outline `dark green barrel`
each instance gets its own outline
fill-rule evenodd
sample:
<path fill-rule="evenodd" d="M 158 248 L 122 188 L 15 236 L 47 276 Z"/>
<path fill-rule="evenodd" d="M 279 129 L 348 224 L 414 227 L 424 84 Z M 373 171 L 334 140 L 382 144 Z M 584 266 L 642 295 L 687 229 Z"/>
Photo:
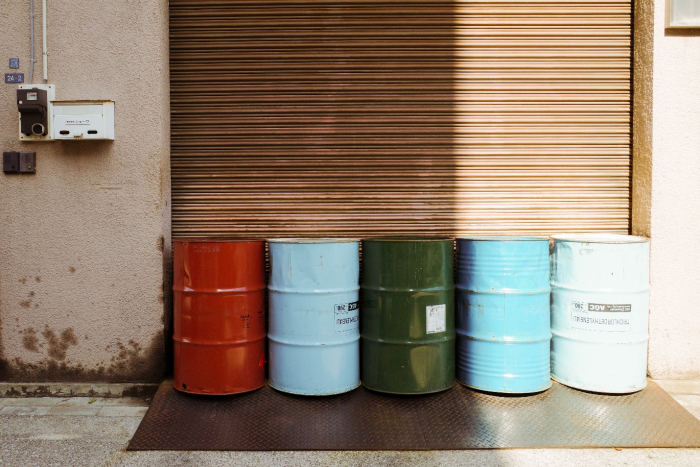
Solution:
<path fill-rule="evenodd" d="M 362 384 L 371 390 L 399 394 L 432 393 L 448 389 L 455 384 L 455 341 L 453 255 L 453 241 L 449 239 L 411 238 L 363 240 L 363 248 L 361 326 Z"/>

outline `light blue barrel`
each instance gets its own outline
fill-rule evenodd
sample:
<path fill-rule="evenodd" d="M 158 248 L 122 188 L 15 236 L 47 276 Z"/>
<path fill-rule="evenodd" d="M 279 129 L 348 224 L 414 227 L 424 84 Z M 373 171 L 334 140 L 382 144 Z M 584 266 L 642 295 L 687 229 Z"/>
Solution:
<path fill-rule="evenodd" d="M 269 239 L 270 267 L 269 294 L 269 385 L 280 391 L 303 395 L 330 395 L 350 391 L 360 385 L 359 353 L 359 241 L 342 239 Z"/>
<path fill-rule="evenodd" d="M 551 311 L 552 329 L 551 363 L 553 379 L 565 385 L 584 390 L 605 393 L 630 393 L 643 389 L 647 383 L 647 356 L 649 309 L 649 239 L 635 236 L 607 234 L 571 234 L 553 236 L 554 242 L 551 273 L 552 299 Z"/>
<path fill-rule="evenodd" d="M 551 386 L 550 373 L 550 320 L 549 239 L 534 237 L 466 237 L 457 239 L 456 328 L 457 336 L 457 380 L 464 385 L 485 391 L 503 393 L 530 393 L 545 390 Z"/>

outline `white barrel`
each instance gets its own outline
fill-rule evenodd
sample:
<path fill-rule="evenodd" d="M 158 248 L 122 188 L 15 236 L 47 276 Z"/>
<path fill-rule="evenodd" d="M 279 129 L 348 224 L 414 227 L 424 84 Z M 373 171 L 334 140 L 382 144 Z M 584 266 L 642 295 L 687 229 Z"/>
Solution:
<path fill-rule="evenodd" d="M 551 358 L 552 378 L 565 385 L 584 390 L 607 393 L 628 393 L 642 390 L 646 385 L 649 297 L 649 240 L 643 237 L 606 234 L 553 235 L 554 243 L 551 259 L 551 321 L 552 325 Z"/>

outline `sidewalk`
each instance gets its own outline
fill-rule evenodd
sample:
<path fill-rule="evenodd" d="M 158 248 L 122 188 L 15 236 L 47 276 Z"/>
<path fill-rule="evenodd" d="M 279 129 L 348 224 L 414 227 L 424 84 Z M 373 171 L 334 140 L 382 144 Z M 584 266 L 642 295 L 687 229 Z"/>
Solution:
<path fill-rule="evenodd" d="M 39 397 L 35 398 L 0 398 L 0 465 L 4 467 L 57 466 L 148 466 L 159 465 L 246 466 L 250 465 L 293 466 L 371 465 L 390 466 L 408 465 L 483 466 L 606 466 L 632 465 L 637 466 L 700 466 L 700 449 L 569 449 L 400 452 L 126 452 L 125 447 L 138 426 L 150 400 L 142 398 Z M 657 381 L 668 393 L 700 419 L 700 382 Z"/>
<path fill-rule="evenodd" d="M 684 381 L 662 380 L 656 380 L 656 383 L 692 414 L 697 418 L 700 419 L 700 381 Z"/>

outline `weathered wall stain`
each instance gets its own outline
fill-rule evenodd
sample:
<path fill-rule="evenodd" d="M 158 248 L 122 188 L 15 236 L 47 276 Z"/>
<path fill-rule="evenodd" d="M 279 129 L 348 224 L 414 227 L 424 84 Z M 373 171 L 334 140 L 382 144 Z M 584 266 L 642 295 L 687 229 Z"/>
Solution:
<path fill-rule="evenodd" d="M 35 292 L 34 291 L 30 291 L 26 300 L 20 302 L 20 306 L 24 308 L 30 308 L 32 304 L 33 298 L 35 296 Z M 34 306 L 38 308 L 38 304 Z"/>
<path fill-rule="evenodd" d="M 131 397 L 144 399 L 149 403 L 157 391 L 158 384 L 141 383 L 120 385 L 113 387 L 105 387 L 100 383 L 75 385 L 71 383 L 61 384 L 62 383 L 46 384 L 20 383 L 4 390 L 0 389 L 0 397 L 16 398 L 23 397 L 95 397 L 110 398 Z"/>
<path fill-rule="evenodd" d="M 174 364 L 173 334 L 173 294 L 172 290 L 173 282 L 173 269 L 172 242 L 168 241 L 165 245 L 166 247 L 163 253 L 163 275 L 162 290 L 164 301 L 164 310 L 161 316 L 161 322 L 163 325 L 164 335 L 167 336 L 164 347 L 166 372 L 171 374 L 174 368 Z"/>
<path fill-rule="evenodd" d="M 2 310 L 0 310 L 0 381 L 4 381 L 7 376 L 8 372 L 8 364 L 6 360 L 5 361 L 4 348 L 2 334 L 3 327 L 2 324 Z"/>
<path fill-rule="evenodd" d="M 69 267 L 69 271 L 70 273 L 74 273 L 76 272 L 76 268 L 72 266 Z"/>
<path fill-rule="evenodd" d="M 21 397 L 22 393 L 20 392 L 15 388 L 11 388 L 4 393 L 6 394 L 1 394 L 3 398 L 4 397 L 8 397 L 6 398 L 15 397 Z"/>
<path fill-rule="evenodd" d="M 35 329 L 30 327 L 20 331 L 23 337 L 22 336 L 23 347 L 27 350 L 35 352 L 39 352 L 39 347 L 43 347 L 43 344 L 39 342 L 39 337 L 38 339 Z"/>
<path fill-rule="evenodd" d="M 66 351 L 73 345 L 77 345 L 78 341 L 74 333 L 73 328 L 64 329 L 61 333 L 60 338 L 47 326 L 42 333 L 42 335 L 46 340 L 48 344 L 48 356 L 56 360 L 61 361 L 66 360 Z"/>
<path fill-rule="evenodd" d="M 94 382 L 160 382 L 165 374 L 164 337 L 161 333 L 154 335 L 146 348 L 131 339 L 125 344 L 120 341 L 108 348 L 114 353 L 108 362 L 103 362 L 93 367 L 87 367 L 81 364 L 71 364 L 65 360 L 65 351 L 62 346 L 68 343 L 68 347 L 78 343 L 71 327 L 62 332 L 60 338 L 50 329 L 41 332 L 49 345 L 54 345 L 54 355 L 58 350 L 59 359 L 51 356 L 52 352 L 49 348 L 48 357 L 38 362 L 25 362 L 19 358 L 7 360 L 0 358 L 0 380 L 10 382 Z"/>

